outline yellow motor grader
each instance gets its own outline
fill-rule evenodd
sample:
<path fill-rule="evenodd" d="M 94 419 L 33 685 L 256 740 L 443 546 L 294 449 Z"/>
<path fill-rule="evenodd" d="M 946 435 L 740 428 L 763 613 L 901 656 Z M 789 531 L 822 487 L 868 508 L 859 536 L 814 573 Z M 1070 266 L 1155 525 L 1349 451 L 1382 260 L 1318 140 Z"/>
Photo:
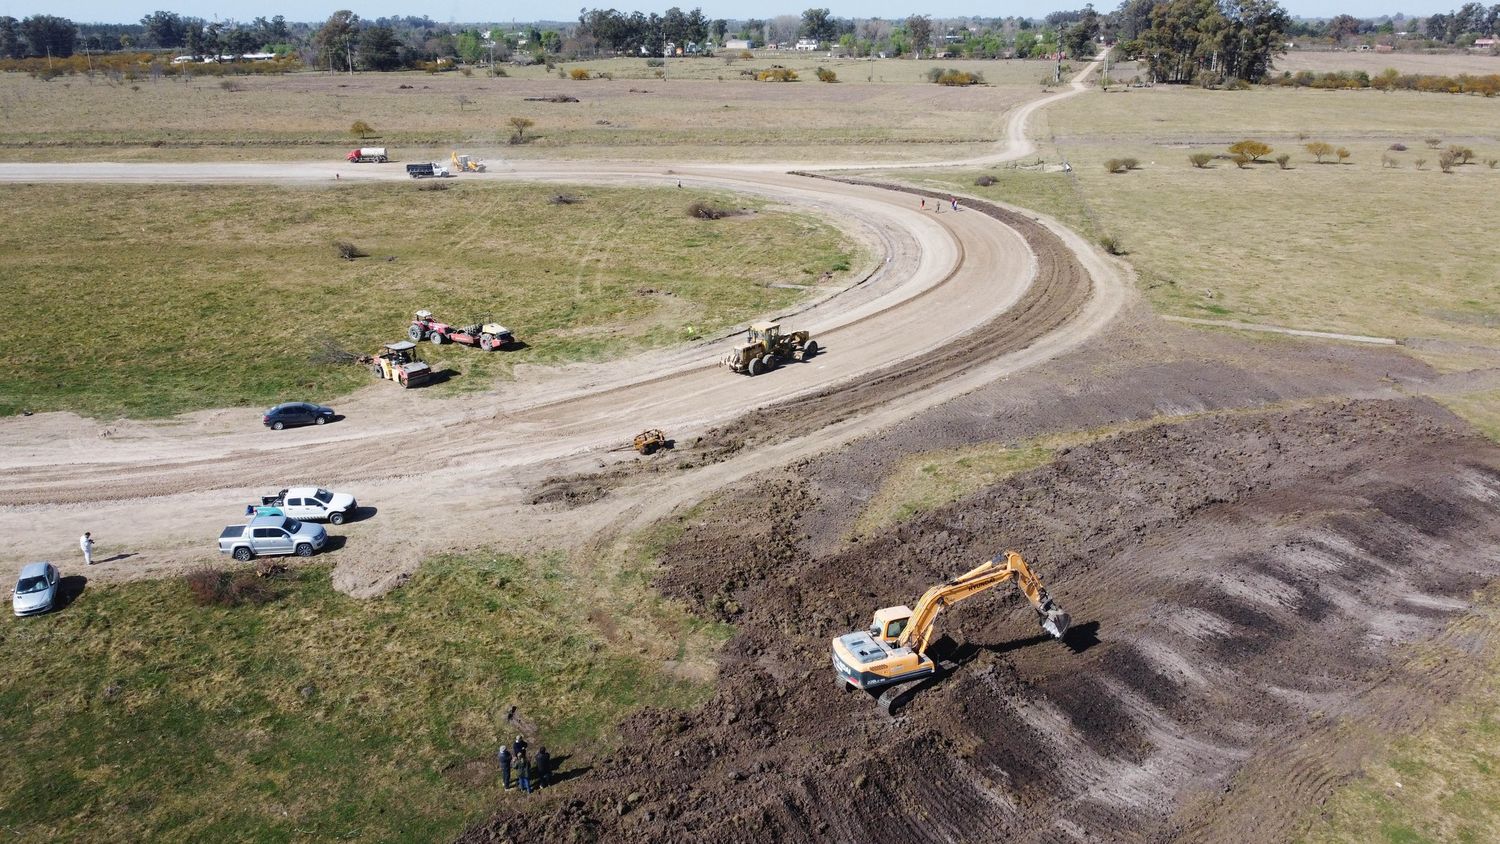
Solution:
<path fill-rule="evenodd" d="M 774 369 L 782 363 L 792 360 L 799 361 L 810 359 L 818 353 L 819 346 L 806 330 L 782 334 L 779 322 L 759 322 L 751 325 L 747 331 L 746 342 L 731 350 L 722 361 L 725 366 L 736 372 L 755 376 Z"/>

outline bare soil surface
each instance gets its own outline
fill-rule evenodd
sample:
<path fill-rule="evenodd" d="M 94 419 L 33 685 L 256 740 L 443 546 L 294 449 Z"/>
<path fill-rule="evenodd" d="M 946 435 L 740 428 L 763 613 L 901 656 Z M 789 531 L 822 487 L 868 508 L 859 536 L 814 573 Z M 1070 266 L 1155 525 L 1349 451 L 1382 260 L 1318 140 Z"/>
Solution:
<path fill-rule="evenodd" d="M 1500 451 L 1427 399 L 1396 398 L 1295 403 L 1288 409 L 1210 414 L 1124 434 L 1069 451 L 1055 462 L 882 534 L 848 545 L 833 539 L 853 522 L 848 468 L 912 450 L 921 419 L 826 458 L 758 477 L 691 520 L 657 585 L 703 612 L 734 622 L 739 631 L 723 653 L 717 696 L 695 713 L 643 712 L 625 723 L 626 749 L 593 762 L 592 774 L 518 811 L 507 807 L 462 840 L 898 841 L 1282 840 L 1295 830 L 1301 812 L 1357 766 L 1357 752 L 1309 754 L 1297 748 L 1327 747 L 1349 718 L 1398 729 L 1420 718 L 1422 704 L 1451 695 L 1462 655 L 1418 669 L 1407 663 L 1411 643 L 1440 638 L 1477 589 L 1500 573 Z M 913 599 L 928 586 L 1008 547 L 1023 550 L 1075 621 L 1066 646 L 1038 634 L 1032 612 L 1015 595 L 984 596 L 952 609 L 942 618 L 943 647 L 961 666 L 887 721 L 862 693 L 838 693 L 827 655 L 831 637 L 865 625 L 873 608 Z M 1274 346 L 1264 367 L 1183 358 L 1116 367 L 1115 377 L 1016 417 L 969 397 L 929 415 L 940 443 L 1049 428 L 1047 414 L 1073 409 L 1077 423 L 1154 412 L 1141 388 L 1170 383 L 1184 399 L 1235 405 L 1316 393 L 1369 352 L 1323 350 Z"/>

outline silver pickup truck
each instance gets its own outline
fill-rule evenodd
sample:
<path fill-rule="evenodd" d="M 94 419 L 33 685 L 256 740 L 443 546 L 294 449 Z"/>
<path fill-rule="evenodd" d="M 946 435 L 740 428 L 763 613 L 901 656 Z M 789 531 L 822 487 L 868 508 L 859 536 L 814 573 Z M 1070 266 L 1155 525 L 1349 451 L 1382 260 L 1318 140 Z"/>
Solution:
<path fill-rule="evenodd" d="M 257 516 L 247 524 L 226 526 L 219 536 L 219 550 L 242 562 L 250 560 L 259 555 L 295 555 L 307 557 L 323 548 L 327 540 L 326 530 L 321 525 L 307 524 L 282 515 L 270 516 Z"/>

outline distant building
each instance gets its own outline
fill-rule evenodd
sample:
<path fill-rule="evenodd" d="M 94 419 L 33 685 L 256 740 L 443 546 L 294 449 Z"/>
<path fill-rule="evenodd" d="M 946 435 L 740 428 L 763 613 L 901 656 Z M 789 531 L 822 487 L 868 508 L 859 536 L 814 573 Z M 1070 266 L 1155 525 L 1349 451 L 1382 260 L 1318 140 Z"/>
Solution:
<path fill-rule="evenodd" d="M 753 39 L 728 39 L 725 43 L 725 50 L 752 50 L 756 47 Z"/>
<path fill-rule="evenodd" d="M 818 50 L 818 43 L 815 39 L 801 38 L 796 43 L 794 49 L 797 51 L 810 52 Z"/>
<path fill-rule="evenodd" d="M 1475 49 L 1489 49 L 1495 47 L 1497 43 L 1497 39 L 1494 36 L 1476 39 L 1473 45 Z"/>

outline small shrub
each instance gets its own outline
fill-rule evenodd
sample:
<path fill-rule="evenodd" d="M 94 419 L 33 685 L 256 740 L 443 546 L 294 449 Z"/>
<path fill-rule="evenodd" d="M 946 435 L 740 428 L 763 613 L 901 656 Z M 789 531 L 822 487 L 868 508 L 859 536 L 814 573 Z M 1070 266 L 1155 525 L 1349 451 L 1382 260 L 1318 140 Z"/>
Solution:
<path fill-rule="evenodd" d="M 996 182 L 995 178 L 987 174 L 978 176 L 974 181 L 975 186 L 987 187 L 992 185 Z"/>
<path fill-rule="evenodd" d="M 1423 158 L 1416 158 L 1414 162 L 1416 169 L 1420 170 L 1424 169 L 1427 159 Z"/>
<path fill-rule="evenodd" d="M 257 605 L 268 603 L 276 598 L 276 593 L 250 569 L 232 573 L 212 567 L 202 567 L 189 572 L 184 578 L 193 602 L 199 606 L 212 606 L 233 607 L 246 604 Z"/>
<path fill-rule="evenodd" d="M 816 75 L 819 81 L 827 83 L 834 83 L 838 81 L 836 72 L 831 69 L 823 67 L 816 68 Z"/>
<path fill-rule="evenodd" d="M 1407 151 L 1408 147 L 1402 143 L 1398 142 L 1390 145 L 1389 150 L 1398 152 Z"/>
<path fill-rule="evenodd" d="M 1139 168 L 1139 160 L 1132 157 L 1126 157 L 1121 159 L 1121 163 L 1125 170 L 1134 170 Z"/>
<path fill-rule="evenodd" d="M 1308 153 L 1313 155 L 1318 163 L 1324 163 L 1324 159 L 1331 156 L 1335 153 L 1334 147 L 1330 143 L 1319 141 L 1306 144 L 1305 147 Z"/>
<path fill-rule="evenodd" d="M 534 126 L 534 120 L 524 117 L 511 117 L 508 121 L 514 130 L 511 142 L 513 144 L 522 143 L 525 141 L 517 139 L 524 139 L 525 130 Z"/>
<path fill-rule="evenodd" d="M 738 54 L 740 59 L 753 59 L 754 55 L 752 51 L 748 50 L 743 50 Z"/>
<path fill-rule="evenodd" d="M 489 70 L 489 74 L 493 77 L 508 77 L 508 73 L 503 67 L 493 66 Z"/>
<path fill-rule="evenodd" d="M 350 133 L 362 139 L 368 138 L 374 134 L 374 129 L 366 122 L 362 120 L 357 120 L 350 127 Z"/>
<path fill-rule="evenodd" d="M 1350 158 L 1351 153 L 1347 148 L 1339 147 L 1335 152 L 1335 153 L 1341 164 L 1346 162 Z"/>
<path fill-rule="evenodd" d="M 665 60 L 662 58 L 648 58 L 645 65 L 649 68 L 660 68 L 665 66 Z"/>
<path fill-rule="evenodd" d="M 244 91 L 244 87 L 239 81 L 230 79 L 220 80 L 219 86 L 223 90 L 232 93 Z"/>
<path fill-rule="evenodd" d="M 334 244 L 336 251 L 339 257 L 345 260 L 352 261 L 358 258 L 368 256 L 352 243 L 337 240 Z"/>
<path fill-rule="evenodd" d="M 793 70 L 782 67 L 774 67 L 769 69 L 757 72 L 755 78 L 759 81 L 785 82 L 798 81 L 798 74 Z"/>
<path fill-rule="evenodd" d="M 1470 148 L 1455 144 L 1448 146 L 1447 151 L 1453 154 L 1456 163 L 1461 165 L 1470 163 L 1474 155 L 1474 151 Z"/>
<path fill-rule="evenodd" d="M 1111 235 L 1102 235 L 1099 240 L 1099 244 L 1108 254 L 1118 256 L 1127 254 L 1121 243 L 1117 238 Z"/>
<path fill-rule="evenodd" d="M 430 180 L 422 180 L 417 184 L 417 189 L 423 191 L 441 191 L 450 189 L 450 184 L 444 181 Z"/>
<path fill-rule="evenodd" d="M 1244 139 L 1228 147 L 1230 153 L 1234 155 L 1243 155 L 1253 162 L 1272 152 L 1273 148 L 1263 142 L 1252 139 Z"/>
<path fill-rule="evenodd" d="M 700 219 L 709 220 L 717 220 L 729 215 L 730 212 L 723 209 L 717 208 L 701 201 L 695 201 L 688 206 L 687 210 L 688 216 Z"/>
<path fill-rule="evenodd" d="M 1399 167 L 1399 162 L 1395 157 L 1385 153 L 1382 157 L 1382 167 L 1385 168 L 1395 169 Z"/>
<path fill-rule="evenodd" d="M 1445 173 L 1451 173 L 1455 165 L 1458 161 L 1458 156 L 1450 150 L 1445 150 L 1439 154 L 1438 162 L 1441 170 Z"/>
<path fill-rule="evenodd" d="M 1434 137 L 1424 138 L 1424 140 L 1427 146 L 1432 149 L 1436 149 L 1441 143 L 1441 139 Z"/>
<path fill-rule="evenodd" d="M 1126 168 L 1120 159 L 1109 159 L 1102 163 L 1108 173 L 1115 173 L 1124 172 Z"/>
<path fill-rule="evenodd" d="M 1253 160 L 1248 154 L 1242 153 L 1235 153 L 1230 159 L 1239 169 L 1246 169 L 1251 164 Z"/>
<path fill-rule="evenodd" d="M 1487 167 L 1491 169 L 1496 169 L 1500 164 L 1500 159 L 1490 158 L 1485 160 Z"/>
<path fill-rule="evenodd" d="M 932 68 L 928 72 L 928 79 L 937 84 L 947 86 L 967 86 L 979 84 L 984 84 L 982 74 L 951 69 Z"/>
<path fill-rule="evenodd" d="M 1192 165 L 1197 168 L 1206 168 L 1208 164 L 1214 158 L 1213 154 L 1204 152 L 1197 152 L 1189 155 L 1188 158 Z"/>
<path fill-rule="evenodd" d="M 588 80 L 590 77 L 590 73 L 587 69 L 579 68 L 574 68 L 569 73 L 570 78 L 576 81 Z"/>
<path fill-rule="evenodd" d="M 1289 163 L 1291 156 L 1285 153 L 1277 155 L 1274 159 L 1280 170 L 1290 170 Z"/>
<path fill-rule="evenodd" d="M 471 67 L 466 66 L 458 68 L 461 75 L 465 77 L 472 77 L 473 71 Z"/>

